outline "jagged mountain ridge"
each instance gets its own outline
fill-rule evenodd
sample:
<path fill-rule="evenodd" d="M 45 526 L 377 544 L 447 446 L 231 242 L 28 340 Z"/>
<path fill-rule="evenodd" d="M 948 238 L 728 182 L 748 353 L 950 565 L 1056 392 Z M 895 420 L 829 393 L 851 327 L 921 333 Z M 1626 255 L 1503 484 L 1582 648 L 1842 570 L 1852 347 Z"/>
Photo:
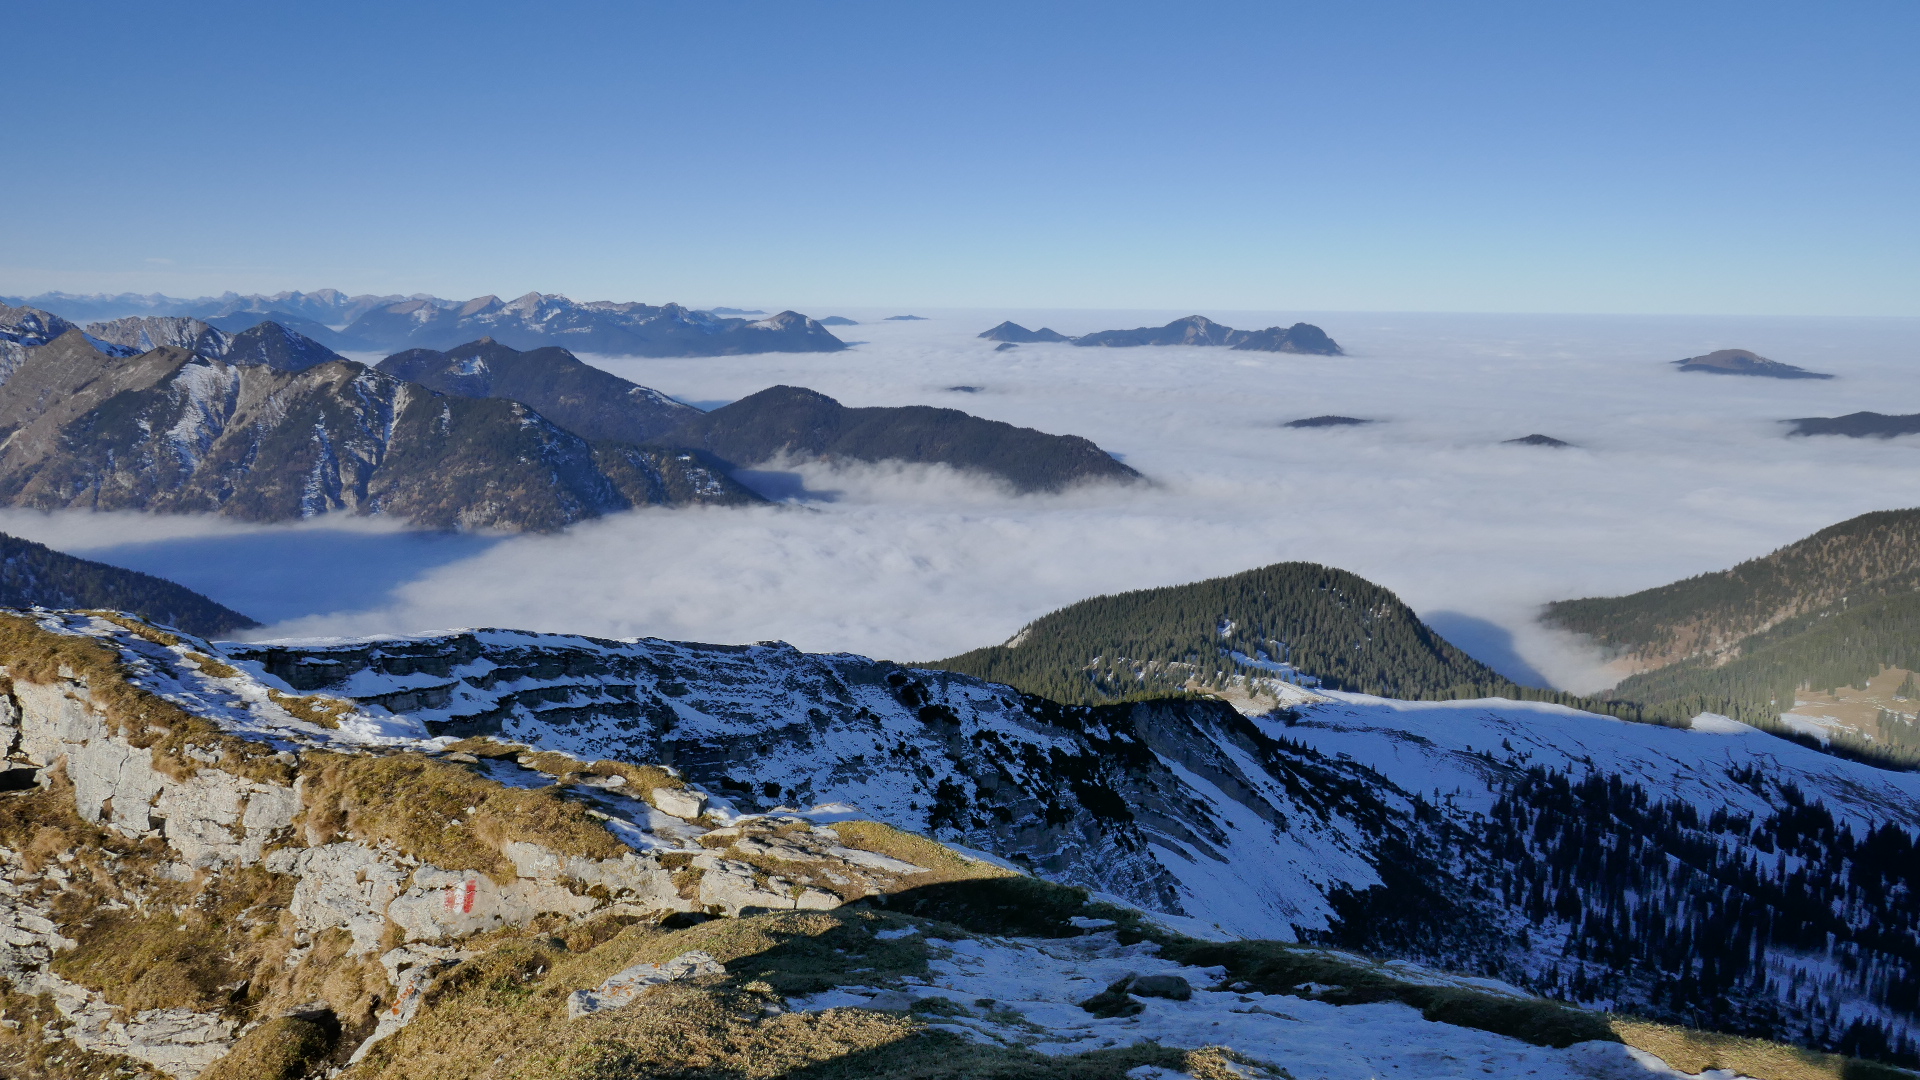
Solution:
<path fill-rule="evenodd" d="M 657 440 L 662 445 L 693 447 L 740 467 L 788 458 L 941 464 L 998 477 L 1020 492 L 1056 492 L 1081 482 L 1138 481 L 1141 475 L 1083 437 L 1049 434 L 948 409 L 925 406 L 847 407 L 830 397 L 802 387 L 775 386 L 687 420 Z"/>
<path fill-rule="evenodd" d="M 636 356 L 712 356 L 762 352 L 815 352 L 843 350 L 847 345 L 815 321 L 789 310 L 758 321 L 722 317 L 673 305 L 603 302 L 577 303 L 563 296 L 530 293 L 509 302 L 487 295 L 454 307 L 437 300 L 409 300 L 365 311 L 340 333 L 343 340 L 361 349 L 449 349 L 485 336 L 521 350 L 557 345 L 573 351 Z"/>
<path fill-rule="evenodd" d="M 19 608 L 43 607 L 129 611 L 152 623 L 177 627 L 197 636 L 220 637 L 261 625 L 256 620 L 227 608 L 198 593 L 170 581 L 155 576 L 69 555 L 32 541 L 0 533 L 0 607 Z"/>
<path fill-rule="evenodd" d="M 1907 906 L 1920 813 L 1920 777 L 1838 760 L 1724 720 L 1684 729 L 1620 721 L 1555 706 L 1496 700 L 1414 703 L 1327 692 L 1319 700 L 1251 719 L 1212 699 L 1066 707 L 963 675 L 797 651 L 783 645 L 715 646 L 486 631 L 359 643 L 270 643 L 229 647 L 228 660 L 294 691 L 336 694 L 450 735 L 483 733 L 580 756 L 662 761 L 745 809 L 843 802 L 890 824 L 1010 858 L 1052 879 L 1092 887 L 1229 934 L 1323 940 L 1496 976 L 1571 999 L 1829 1047 L 1914 1049 L 1920 926 Z"/>
<path fill-rule="evenodd" d="M 516 402 L 443 396 L 350 361 L 335 360 L 297 371 L 207 358 L 169 347 L 124 359 L 99 352 L 81 333 L 73 332 L 36 349 L 0 389 L 0 428 L 9 438 L 0 454 L 0 502 L 31 507 L 213 512 L 258 521 L 290 520 L 331 512 L 392 514 L 427 528 L 551 529 L 633 506 L 687 501 L 737 503 L 757 498 L 690 454 L 611 443 L 592 444 Z"/>
<path fill-rule="evenodd" d="M 85 331 L 91 339 L 116 347 L 125 355 L 134 355 L 163 347 L 177 348 L 209 359 L 222 359 L 232 363 L 260 364 L 285 371 L 299 371 L 319 364 L 344 359 L 322 343 L 271 320 L 258 321 L 232 333 L 191 317 L 140 316 L 87 325 Z"/>

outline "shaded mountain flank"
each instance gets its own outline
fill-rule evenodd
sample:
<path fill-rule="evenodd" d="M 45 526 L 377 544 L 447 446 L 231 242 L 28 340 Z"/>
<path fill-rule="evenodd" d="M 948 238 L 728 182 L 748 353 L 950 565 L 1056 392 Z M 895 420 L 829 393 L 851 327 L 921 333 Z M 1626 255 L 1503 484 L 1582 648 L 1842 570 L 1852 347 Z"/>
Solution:
<path fill-rule="evenodd" d="M 1286 328 L 1272 327 L 1258 331 L 1236 330 L 1195 314 L 1162 326 L 1097 332 L 1073 338 L 1072 343 L 1077 346 L 1124 347 L 1164 345 L 1222 346 L 1238 350 L 1284 352 L 1323 355 L 1344 355 L 1343 351 L 1323 330 L 1310 324 L 1298 323 Z"/>
<path fill-rule="evenodd" d="M 1920 414 L 1889 415 L 1870 411 L 1862 411 L 1838 417 L 1809 417 L 1783 421 L 1795 425 L 1789 436 L 1810 436 L 1835 435 L 1856 438 L 1891 438 L 1899 436 L 1920 433 Z"/>
<path fill-rule="evenodd" d="M 1349 572 L 1307 562 L 1287 562 L 1200 582 L 1090 598 L 1036 619 L 1003 645 L 974 650 L 926 665 L 1008 684 L 1058 701 L 1087 704 L 1190 691 L 1209 692 L 1244 684 L 1246 679 L 1307 677 L 1308 684 L 1397 698 L 1428 699 L 1541 696 L 1518 686 L 1446 641 L 1388 590 Z M 1547 692 L 1549 700 L 1574 700 Z"/>
<path fill-rule="evenodd" d="M 699 410 L 583 362 L 563 348 L 551 347 L 522 351 L 488 338 L 443 351 L 416 349 L 389 356 L 376 366 L 380 371 L 442 393 L 474 398 L 503 398 L 525 403 L 553 422 L 589 440 L 613 440 L 634 443 L 646 443 L 701 415 Z"/>
<path fill-rule="evenodd" d="M 0 389 L 0 503 L 38 508 L 136 509 L 163 512 L 212 512 L 253 521 L 293 520 L 333 512 L 392 515 L 426 528 L 546 530 L 641 504 L 756 502 L 758 498 L 688 454 L 608 442 L 595 444 L 550 422 L 523 403 L 442 395 L 357 363 L 336 359 L 297 371 L 200 356 L 171 346 L 124 358 L 101 352 L 82 333 L 73 331 L 32 350 Z"/>
<path fill-rule="evenodd" d="M 163 578 L 69 555 L 31 541 L 0 533 L 0 608 L 70 608 L 130 612 L 149 622 L 171 626 L 198 636 L 219 637 L 261 625 L 257 621 L 223 606 L 198 593 Z"/>
<path fill-rule="evenodd" d="M 578 303 L 563 296 L 530 293 L 509 302 L 487 295 L 455 306 L 439 300 L 408 300 L 368 310 L 340 333 L 343 340 L 358 348 L 398 350 L 411 348 L 448 349 L 485 336 L 521 350 L 558 345 L 577 352 L 659 357 L 727 355 L 766 352 L 819 352 L 843 350 L 847 345 L 815 321 L 790 310 L 758 321 L 722 317 L 672 304 L 662 306 L 607 302 Z"/>
<path fill-rule="evenodd" d="M 739 467 L 790 457 L 869 462 L 893 461 L 944 465 L 997 477 L 1021 492 L 1054 492 L 1087 481 L 1137 481 L 1142 477 L 1083 437 L 1051 434 L 973 416 L 956 410 L 923 406 L 849 408 L 823 394 L 802 387 L 776 386 L 693 418 L 658 440 L 659 444 L 698 449 Z"/>
<path fill-rule="evenodd" d="M 992 341 L 1017 344 L 1041 342 L 1068 342 L 1072 339 L 1048 328 L 1043 327 L 1038 330 L 1030 330 L 1009 320 L 977 335 L 978 338 Z"/>
<path fill-rule="evenodd" d="M 1745 349 L 1725 349 L 1672 362 L 1680 371 L 1767 377 L 1787 379 L 1833 379 L 1834 375 L 1814 372 L 1792 365 L 1772 360 Z"/>
<path fill-rule="evenodd" d="M 1620 668 L 1631 674 L 1608 695 L 1672 717 L 1710 710 L 1777 731 L 1785 714 L 1810 692 L 1865 687 L 1889 669 L 1920 672 L 1920 509 L 1873 512 L 1848 520 L 1725 571 L 1712 572 L 1626 596 L 1556 601 L 1545 606 L 1544 623 L 1586 635 L 1611 652 Z M 1878 745 L 1862 748 L 1913 760 L 1920 749 L 1920 731 L 1913 722 L 1920 705 L 1905 705 L 1877 716 L 1868 709 L 1855 739 Z"/>

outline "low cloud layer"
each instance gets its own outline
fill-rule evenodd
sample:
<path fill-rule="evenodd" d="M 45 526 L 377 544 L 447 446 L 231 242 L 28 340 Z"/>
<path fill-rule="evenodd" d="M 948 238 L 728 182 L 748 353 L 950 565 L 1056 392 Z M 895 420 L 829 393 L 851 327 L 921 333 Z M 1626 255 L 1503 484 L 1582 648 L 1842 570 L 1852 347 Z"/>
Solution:
<path fill-rule="evenodd" d="M 1154 480 L 1152 486 L 1091 488 L 1055 497 L 1019 497 L 942 468 L 788 466 L 808 495 L 776 508 L 636 512 L 553 535 L 423 549 L 417 539 L 342 538 L 377 579 L 369 588 L 273 600 L 271 636 L 407 632 L 476 625 L 728 641 L 782 638 L 804 648 L 927 660 L 1004 639 L 1036 615 L 1092 594 L 1194 580 L 1290 558 L 1345 567 L 1393 588 L 1451 637 L 1509 673 L 1584 691 L 1608 682 L 1591 650 L 1531 623 L 1537 605 L 1552 598 L 1628 592 L 1734 563 L 1866 510 L 1920 504 L 1920 440 L 1785 439 L 1779 419 L 1859 410 L 1920 411 L 1908 364 L 1920 343 L 1920 321 L 1345 315 L 1310 316 L 1349 350 L 1336 359 L 1191 348 L 1088 349 L 1042 344 L 999 353 L 971 336 L 1010 314 L 998 310 L 844 328 L 861 345 L 845 353 L 598 362 L 622 375 L 692 402 L 720 403 L 780 382 L 813 387 L 850 405 L 933 404 L 1096 441 Z M 113 551 L 129 566 L 166 541 L 140 530 L 195 527 L 74 514 L 24 532 L 70 550 Z M 1841 378 L 1805 383 L 1674 372 L 1666 360 L 1737 346 Z M 257 594 L 275 575 L 274 551 L 321 543 L 310 530 L 241 530 L 246 556 L 233 562 Z M 1165 321 L 1175 313 L 1014 313 L 1016 320 L 1069 333 Z M 1282 423 L 1329 412 L 1380 421 L 1363 427 L 1297 430 Z M 173 574 L 243 611 L 219 573 Z M 1293 322 L 1295 314 L 1206 313 L 1238 327 Z M 1568 450 L 1499 444 L 1536 431 L 1575 444 Z M 206 552 L 237 543 L 233 526 L 211 525 Z"/>

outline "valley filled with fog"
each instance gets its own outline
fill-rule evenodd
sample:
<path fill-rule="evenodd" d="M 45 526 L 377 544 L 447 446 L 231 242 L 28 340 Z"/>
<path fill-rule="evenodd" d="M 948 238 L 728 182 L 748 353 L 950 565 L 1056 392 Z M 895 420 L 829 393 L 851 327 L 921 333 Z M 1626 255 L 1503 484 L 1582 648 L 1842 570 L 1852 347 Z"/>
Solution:
<path fill-rule="evenodd" d="M 661 359 L 584 357 L 618 375 L 708 409 L 778 383 L 811 387 L 850 406 L 930 404 L 1097 442 L 1152 482 L 1022 497 L 945 468 L 776 463 L 742 478 L 779 506 L 639 510 L 549 535 L 444 537 L 363 521 L 260 527 L 220 519 L 0 511 L 0 529 L 72 552 L 170 578 L 270 624 L 250 637 L 357 635 L 480 626 L 726 642 L 783 639 L 805 649 L 924 661 L 1004 640 L 1032 617 L 1093 594 L 1196 580 L 1294 558 L 1347 568 L 1395 590 L 1444 635 L 1514 679 L 1586 692 L 1611 683 L 1594 652 L 1532 623 L 1545 600 L 1633 591 L 1736 563 L 1861 512 L 1920 504 L 1920 439 L 1786 438 L 1785 418 L 1920 410 L 1920 320 L 1206 312 L 1231 326 L 1252 329 L 1304 319 L 1323 327 L 1349 354 L 1327 357 L 1175 346 L 1114 349 L 1035 343 L 1000 352 L 974 335 L 1006 318 L 1067 333 L 1158 324 L 1192 312 L 915 311 L 925 322 L 881 322 L 897 311 L 810 311 L 860 320 L 835 332 L 857 346 L 844 352 Z M 1677 373 L 1669 362 L 1721 348 L 1744 348 L 1838 378 L 1816 381 Z M 1290 429 L 1284 423 L 1328 413 L 1376 421 L 1362 426 Z M 1501 444 L 1536 432 L 1573 444 L 1565 449 Z"/>

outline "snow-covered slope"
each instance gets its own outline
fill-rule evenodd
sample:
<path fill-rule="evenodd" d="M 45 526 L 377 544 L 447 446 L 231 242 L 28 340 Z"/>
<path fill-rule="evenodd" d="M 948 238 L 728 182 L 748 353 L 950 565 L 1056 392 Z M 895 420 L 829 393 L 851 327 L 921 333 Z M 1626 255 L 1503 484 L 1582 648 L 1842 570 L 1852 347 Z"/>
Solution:
<path fill-rule="evenodd" d="M 1212 700 L 1069 708 L 967 677 L 842 655 L 807 655 L 780 643 L 724 646 L 484 630 L 419 638 L 226 645 L 220 651 L 243 675 L 152 687 L 263 737 L 283 728 L 305 739 L 411 742 L 484 733 L 574 755 L 668 764 L 741 811 L 810 807 L 820 816 L 863 815 L 1004 858 L 1053 879 L 1089 886 L 1209 935 L 1315 939 L 1487 974 L 1574 1000 L 1858 1051 L 1914 1039 L 1917 959 L 1914 833 L 1920 829 L 1920 778 L 1835 759 L 1722 720 L 1685 730 L 1633 724 L 1558 707 L 1496 700 L 1420 704 L 1341 694 L 1251 720 Z M 350 697 L 358 711 L 333 731 L 303 723 L 272 704 L 269 690 Z"/>

